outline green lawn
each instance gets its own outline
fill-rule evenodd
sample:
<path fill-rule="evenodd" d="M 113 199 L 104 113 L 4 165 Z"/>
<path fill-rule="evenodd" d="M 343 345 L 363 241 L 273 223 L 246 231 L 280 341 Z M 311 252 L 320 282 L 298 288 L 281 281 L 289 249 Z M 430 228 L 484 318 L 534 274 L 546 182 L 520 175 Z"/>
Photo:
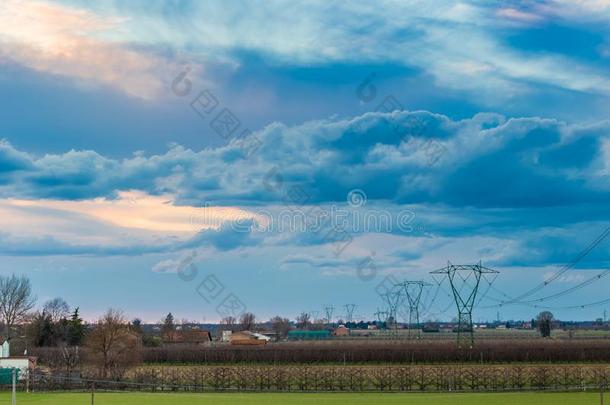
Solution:
<path fill-rule="evenodd" d="M 121 393 L 95 393 L 95 405 L 157 405 L 176 404 L 180 405 L 219 404 L 259 405 L 273 403 L 295 405 L 306 404 L 311 405 L 340 404 L 379 404 L 440 405 L 486 405 L 490 404 L 507 405 L 553 405 L 557 404 L 568 405 L 600 404 L 600 393 L 517 393 L 441 394 L 436 393 L 422 394 L 388 394 L 368 393 L 364 394 L 342 393 L 301 393 L 279 394 L 260 393 L 244 394 L 240 393 L 220 394 L 183 394 Z M 52 393 L 48 394 L 36 393 L 18 393 L 17 404 L 64 405 L 90 405 L 90 394 L 72 393 Z M 0 404 L 10 404 L 10 393 L 0 393 Z M 610 401 L 607 397 L 606 402 Z"/>

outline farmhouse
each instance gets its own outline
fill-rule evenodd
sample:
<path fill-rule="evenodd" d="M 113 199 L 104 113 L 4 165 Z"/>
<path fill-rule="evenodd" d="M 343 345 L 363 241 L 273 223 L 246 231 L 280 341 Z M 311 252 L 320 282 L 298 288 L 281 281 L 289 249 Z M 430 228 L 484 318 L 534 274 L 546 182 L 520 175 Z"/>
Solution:
<path fill-rule="evenodd" d="M 174 331 L 163 336 L 163 343 L 169 345 L 197 345 L 208 344 L 212 341 L 210 331 L 198 330 L 181 330 L 179 331 Z"/>
<path fill-rule="evenodd" d="M 338 337 L 344 336 L 348 336 L 350 332 L 350 330 L 344 325 L 339 325 L 334 331 L 334 335 Z"/>
<path fill-rule="evenodd" d="M 270 338 L 262 334 L 249 331 L 241 331 L 230 334 L 230 343 L 233 345 L 265 345 L 270 339 Z"/>
<path fill-rule="evenodd" d="M 32 356 L 10 356 L 10 346 L 8 341 L 0 337 L 0 341 L 3 342 L 0 348 L 0 369 L 12 369 L 14 368 L 19 370 L 19 379 L 22 380 L 28 377 L 30 370 L 36 369 L 36 364 L 37 358 Z"/>

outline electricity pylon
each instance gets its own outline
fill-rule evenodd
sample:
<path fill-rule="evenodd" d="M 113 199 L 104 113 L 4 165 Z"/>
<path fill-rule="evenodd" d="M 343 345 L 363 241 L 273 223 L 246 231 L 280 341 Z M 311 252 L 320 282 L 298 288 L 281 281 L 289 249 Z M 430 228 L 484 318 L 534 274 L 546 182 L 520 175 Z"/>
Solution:
<path fill-rule="evenodd" d="M 334 306 L 330 305 L 326 305 L 324 308 L 327 323 L 330 324 L 332 323 L 332 317 L 334 309 Z"/>
<path fill-rule="evenodd" d="M 474 345 L 474 339 L 472 318 L 472 314 L 481 280 L 483 278 L 490 286 L 497 276 L 499 272 L 495 270 L 484 267 L 480 262 L 474 265 L 453 265 L 449 261 L 447 267 L 430 272 L 434 276 L 443 276 L 437 283 L 441 284 L 444 278 L 447 277 L 450 283 L 458 312 L 457 342 L 459 347 L 463 347 L 465 343 L 469 342 L 470 346 Z"/>
<path fill-rule="evenodd" d="M 353 316 L 356 306 L 356 304 L 345 304 L 344 306 L 346 310 L 346 322 L 352 322 L 353 320 Z"/>
<path fill-rule="evenodd" d="M 409 313 L 408 332 L 410 337 L 412 326 L 415 325 L 418 329 L 420 324 L 419 309 L 421 298 L 424 288 L 433 285 L 423 281 L 408 281 L 406 280 L 395 285 L 404 288 L 405 295 L 409 306 Z"/>
<path fill-rule="evenodd" d="M 381 310 L 378 308 L 374 315 L 376 316 L 377 320 L 380 324 L 383 323 L 387 322 L 388 316 L 388 312 L 384 310 Z"/>
<path fill-rule="evenodd" d="M 401 290 L 391 290 L 387 292 L 380 295 L 385 299 L 388 309 L 388 322 L 389 326 L 395 325 L 397 322 L 396 318 L 397 314 L 397 309 L 401 303 L 402 299 L 402 294 Z"/>

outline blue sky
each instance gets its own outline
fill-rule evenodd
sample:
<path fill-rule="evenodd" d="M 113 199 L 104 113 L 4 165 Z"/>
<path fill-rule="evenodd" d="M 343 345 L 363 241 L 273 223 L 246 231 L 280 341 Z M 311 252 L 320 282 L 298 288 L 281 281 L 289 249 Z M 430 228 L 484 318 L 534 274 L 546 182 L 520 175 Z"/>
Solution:
<path fill-rule="evenodd" d="M 508 296 L 516 296 L 552 276 L 609 227 L 610 83 L 610 3 L 604 0 L 382 2 L 309 2 L 306 6 L 283 1 L 248 2 L 192 1 L 7 1 L 0 5 L 0 209 L 5 224 L 0 232 L 0 271 L 25 273 L 31 278 L 40 302 L 61 295 L 91 319 L 112 305 L 151 322 L 171 310 L 178 318 L 213 321 L 222 317 L 221 304 L 230 296 L 263 319 L 279 314 L 293 318 L 301 311 L 320 312 L 323 305 L 358 304 L 357 315 L 369 318 L 383 303 L 377 292 L 388 280 L 430 279 L 428 273 L 448 263 L 482 263 L 502 272 L 474 315 L 478 319 L 527 319 L 541 309 L 528 304 L 493 306 Z M 604 240 L 573 268 L 528 299 L 535 300 L 577 286 L 607 267 L 609 244 Z M 606 299 L 607 280 L 546 302 L 559 318 L 590 319 L 601 316 L 604 305 L 568 308 Z M 454 311 L 445 290 L 433 287 L 427 298 L 429 319 L 452 319 Z M 349 229 L 286 226 L 285 220 L 309 220 L 324 211 Z"/>

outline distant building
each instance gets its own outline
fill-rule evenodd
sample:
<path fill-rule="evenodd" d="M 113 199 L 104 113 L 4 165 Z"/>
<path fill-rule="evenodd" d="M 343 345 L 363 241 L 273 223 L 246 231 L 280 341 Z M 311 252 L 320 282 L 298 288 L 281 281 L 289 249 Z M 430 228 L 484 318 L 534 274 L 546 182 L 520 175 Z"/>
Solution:
<path fill-rule="evenodd" d="M 10 346 L 8 341 L 0 337 L 0 341 L 3 341 L 1 346 L 0 353 L 0 369 L 19 369 L 19 379 L 22 380 L 28 377 L 30 370 L 36 369 L 37 358 L 32 356 L 10 356 Z"/>
<path fill-rule="evenodd" d="M 177 330 L 163 336 L 163 344 L 174 345 L 180 344 L 183 345 L 193 345 L 208 344 L 212 341 L 210 331 L 196 330 Z"/>
<path fill-rule="evenodd" d="M 339 325 L 334 331 L 334 335 L 339 337 L 344 336 L 348 336 L 350 332 L 350 330 L 344 325 Z"/>
<path fill-rule="evenodd" d="M 230 343 L 233 345 L 265 345 L 270 339 L 270 338 L 262 334 L 249 331 L 242 331 L 238 332 L 234 332 L 230 334 Z"/>
<path fill-rule="evenodd" d="M 221 333 L 221 342 L 230 342 L 232 334 L 232 331 L 230 330 L 222 330 Z"/>
<path fill-rule="evenodd" d="M 427 322 L 423 325 L 422 330 L 425 333 L 436 333 L 440 332 L 440 328 L 438 323 L 431 322 Z"/>

